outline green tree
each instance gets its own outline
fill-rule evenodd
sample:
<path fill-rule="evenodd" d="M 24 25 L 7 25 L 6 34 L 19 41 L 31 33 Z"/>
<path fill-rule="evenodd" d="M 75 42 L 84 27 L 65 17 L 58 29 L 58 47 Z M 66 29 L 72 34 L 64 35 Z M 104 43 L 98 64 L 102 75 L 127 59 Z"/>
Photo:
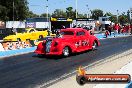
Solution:
<path fill-rule="evenodd" d="M 70 18 L 75 19 L 76 17 L 76 9 L 74 12 L 73 7 L 67 7 L 66 10 L 67 18 Z"/>
<path fill-rule="evenodd" d="M 13 20 L 13 13 L 14 15 L 14 20 L 23 20 L 27 17 L 28 13 L 28 8 L 27 4 L 28 4 L 27 0 L 0 0 L 0 6 L 1 4 L 0 8 L 1 12 L 0 10 L 0 14 L 4 14 L 2 15 L 0 15 L 0 19 L 4 21 Z M 13 4 L 14 1 L 14 5 Z M 14 8 L 12 7 L 14 6 Z M 13 12 L 14 9 L 14 13 Z"/>
<path fill-rule="evenodd" d="M 109 12 L 107 12 L 103 15 L 106 16 L 113 16 L 113 14 Z"/>
<path fill-rule="evenodd" d="M 99 9 L 94 9 L 92 12 L 92 18 L 96 20 L 98 20 L 98 18 L 103 16 L 103 11 Z"/>
<path fill-rule="evenodd" d="M 44 13 L 39 16 L 42 17 L 46 18 L 47 17 L 47 13 Z M 51 14 L 48 14 L 48 17 L 51 17 Z"/>
<path fill-rule="evenodd" d="M 131 13 L 128 9 L 127 14 L 127 18 L 129 23 L 131 23 L 130 13 Z"/>
<path fill-rule="evenodd" d="M 117 16 L 116 15 L 112 15 L 110 18 L 110 21 L 116 23 L 117 23 Z"/>
<path fill-rule="evenodd" d="M 53 12 L 55 13 L 52 13 L 52 17 L 66 17 L 66 13 L 62 10 L 61 9 L 57 9 Z"/>
<path fill-rule="evenodd" d="M 123 13 L 118 17 L 119 19 L 119 21 L 122 25 L 129 22 L 129 20 L 128 16 Z"/>
<path fill-rule="evenodd" d="M 39 15 L 35 14 L 31 11 L 28 11 L 27 15 L 28 13 L 27 18 L 29 18 L 39 17 Z"/>
<path fill-rule="evenodd" d="M 84 14 L 84 18 L 87 18 L 87 14 Z"/>
<path fill-rule="evenodd" d="M 78 14 L 78 18 L 87 18 L 87 15 L 83 14 L 85 15 L 81 14 Z"/>
<path fill-rule="evenodd" d="M 7 8 L 4 6 L 0 5 L 0 20 L 4 20 L 2 21 L 7 20 L 10 18 L 8 17 L 7 16 Z"/>
<path fill-rule="evenodd" d="M 113 13 L 107 12 L 106 12 L 104 16 L 109 16 L 110 17 L 110 21 L 113 22 L 117 22 L 117 16 L 112 14 Z"/>

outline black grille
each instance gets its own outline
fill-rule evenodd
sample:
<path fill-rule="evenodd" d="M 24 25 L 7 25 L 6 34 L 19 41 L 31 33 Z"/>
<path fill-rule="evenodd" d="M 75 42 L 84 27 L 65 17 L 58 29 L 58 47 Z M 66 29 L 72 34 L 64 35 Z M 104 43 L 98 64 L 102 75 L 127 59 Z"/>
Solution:
<path fill-rule="evenodd" d="M 52 42 L 52 40 L 46 40 L 46 53 L 49 53 L 50 51 L 51 46 Z"/>

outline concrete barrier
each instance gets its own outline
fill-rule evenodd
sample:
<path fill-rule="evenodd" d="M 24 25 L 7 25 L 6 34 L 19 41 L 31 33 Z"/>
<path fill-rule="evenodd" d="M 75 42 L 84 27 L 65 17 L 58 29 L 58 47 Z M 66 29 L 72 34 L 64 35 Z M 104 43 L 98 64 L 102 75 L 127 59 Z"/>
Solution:
<path fill-rule="evenodd" d="M 0 42 L 0 51 L 5 51 L 2 44 Z"/>
<path fill-rule="evenodd" d="M 31 45 L 29 41 L 26 41 L 22 42 L 3 42 L 1 43 L 5 51 L 6 50 L 13 50 L 25 48 L 31 47 Z"/>

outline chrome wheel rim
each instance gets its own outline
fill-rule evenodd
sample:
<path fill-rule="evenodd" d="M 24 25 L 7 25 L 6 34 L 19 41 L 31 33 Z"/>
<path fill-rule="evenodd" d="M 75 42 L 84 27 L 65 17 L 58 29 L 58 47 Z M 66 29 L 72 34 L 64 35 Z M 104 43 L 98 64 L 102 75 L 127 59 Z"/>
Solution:
<path fill-rule="evenodd" d="M 97 49 L 97 43 L 95 41 L 92 47 L 93 50 Z"/>
<path fill-rule="evenodd" d="M 69 55 L 69 51 L 68 47 L 65 47 L 63 51 L 64 56 L 68 56 Z"/>

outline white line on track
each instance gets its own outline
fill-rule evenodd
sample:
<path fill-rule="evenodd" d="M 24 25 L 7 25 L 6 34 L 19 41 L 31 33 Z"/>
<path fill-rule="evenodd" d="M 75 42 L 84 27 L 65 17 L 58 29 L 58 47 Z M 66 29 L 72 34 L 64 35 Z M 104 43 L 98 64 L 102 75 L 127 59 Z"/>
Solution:
<path fill-rule="evenodd" d="M 122 53 L 112 55 L 107 57 L 108 58 L 102 59 L 91 64 L 84 67 L 82 68 L 87 69 L 91 69 L 97 66 L 101 65 L 105 63 L 107 63 L 111 61 L 116 60 L 122 57 L 124 57 L 130 54 L 132 54 L 132 49 L 129 50 Z M 61 76 L 60 77 L 53 80 L 48 81 L 48 82 L 41 85 L 38 85 L 34 88 L 43 88 L 44 86 L 44 88 L 48 85 L 52 84 L 59 81 L 60 80 L 65 78 L 77 72 L 76 70 L 70 73 L 66 74 L 65 74 Z M 111 58 L 112 58 L 112 59 L 111 60 Z"/>

